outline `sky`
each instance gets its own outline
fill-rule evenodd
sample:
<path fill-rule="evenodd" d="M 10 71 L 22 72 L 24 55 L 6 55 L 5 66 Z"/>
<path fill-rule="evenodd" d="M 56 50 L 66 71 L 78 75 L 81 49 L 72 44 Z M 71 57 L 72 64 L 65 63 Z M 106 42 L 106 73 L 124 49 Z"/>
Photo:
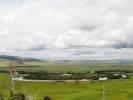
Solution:
<path fill-rule="evenodd" d="M 0 0 L 0 55 L 11 55 L 29 57 L 51 60 L 114 60 L 118 59 L 127 60 L 133 60 L 133 5 L 133 0 Z"/>

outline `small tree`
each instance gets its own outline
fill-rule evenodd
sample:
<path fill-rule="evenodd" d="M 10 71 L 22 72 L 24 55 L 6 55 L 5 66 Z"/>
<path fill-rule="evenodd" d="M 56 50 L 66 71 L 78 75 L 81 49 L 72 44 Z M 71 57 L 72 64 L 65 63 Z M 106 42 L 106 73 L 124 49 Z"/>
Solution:
<path fill-rule="evenodd" d="M 9 85 L 10 99 L 13 100 L 14 100 L 14 79 L 13 81 L 14 75 L 14 69 L 12 63 L 10 63 L 8 67 L 9 75 Z"/>
<path fill-rule="evenodd" d="M 105 90 L 104 81 L 103 84 L 102 90 L 103 94 L 103 100 L 105 100 Z"/>

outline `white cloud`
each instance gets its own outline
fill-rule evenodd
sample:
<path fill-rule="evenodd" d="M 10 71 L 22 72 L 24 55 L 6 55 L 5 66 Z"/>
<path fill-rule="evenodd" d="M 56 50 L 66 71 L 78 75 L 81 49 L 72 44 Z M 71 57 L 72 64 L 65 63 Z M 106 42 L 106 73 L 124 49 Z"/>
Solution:
<path fill-rule="evenodd" d="M 1 54 L 12 54 L 24 56 L 29 56 L 41 58 L 52 59 L 110 59 L 118 59 L 116 58 L 123 59 L 128 59 L 129 55 L 132 54 L 133 42 L 132 37 L 133 39 L 133 28 L 132 30 L 133 24 L 133 5 L 132 7 L 133 1 L 131 0 L 96 0 L 58 0 L 0 0 L 0 50 Z M 52 51 L 54 54 L 50 55 Z"/>

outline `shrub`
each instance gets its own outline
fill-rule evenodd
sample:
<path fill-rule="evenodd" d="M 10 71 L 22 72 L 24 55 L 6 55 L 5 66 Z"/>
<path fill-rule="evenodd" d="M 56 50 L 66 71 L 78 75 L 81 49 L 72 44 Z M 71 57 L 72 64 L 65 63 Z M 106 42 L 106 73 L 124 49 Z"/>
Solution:
<path fill-rule="evenodd" d="M 16 94 L 14 94 L 14 100 L 25 100 L 25 98 L 24 94 L 20 93 Z"/>
<path fill-rule="evenodd" d="M 53 100 L 48 96 L 46 96 L 42 99 L 45 100 Z"/>

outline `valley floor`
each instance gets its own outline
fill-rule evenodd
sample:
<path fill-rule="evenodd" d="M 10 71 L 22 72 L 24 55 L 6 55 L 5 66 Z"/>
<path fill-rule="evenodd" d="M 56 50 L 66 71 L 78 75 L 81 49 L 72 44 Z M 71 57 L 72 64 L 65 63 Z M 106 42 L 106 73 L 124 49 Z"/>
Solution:
<path fill-rule="evenodd" d="M 36 100 L 41 100 L 41 96 L 43 91 L 44 91 L 44 94 L 49 96 L 53 99 L 51 100 L 102 100 L 102 98 L 103 82 L 99 81 L 77 82 L 79 81 L 75 82 L 38 82 L 32 81 L 28 82 L 20 81 L 16 81 L 15 84 L 15 93 L 20 92 L 24 93 L 24 87 L 23 89 L 24 85 L 27 92 L 27 96 L 28 95 L 32 97 Z M 117 80 L 109 80 L 104 82 L 105 90 L 105 98 L 108 100 L 132 100 L 133 96 L 133 79 L 119 79 Z M 9 94 L 8 85 L 8 79 L 7 75 L 3 74 L 0 74 L 0 78 L 2 82 L 2 93 L 5 99 L 6 98 L 7 98 Z"/>

